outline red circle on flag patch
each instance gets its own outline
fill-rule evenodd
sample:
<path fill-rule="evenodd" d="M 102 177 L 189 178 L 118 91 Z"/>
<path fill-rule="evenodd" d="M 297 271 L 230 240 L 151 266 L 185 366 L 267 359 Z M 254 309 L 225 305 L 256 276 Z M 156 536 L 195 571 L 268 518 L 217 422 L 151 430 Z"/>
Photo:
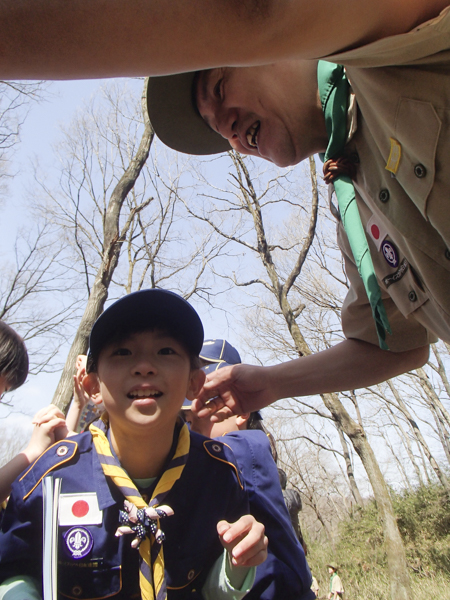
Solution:
<path fill-rule="evenodd" d="M 380 236 L 380 231 L 377 225 L 373 224 L 371 226 L 371 230 L 372 236 L 376 239 L 378 239 Z"/>
<path fill-rule="evenodd" d="M 72 512 L 74 516 L 79 518 L 83 517 L 88 514 L 89 510 L 89 505 L 86 501 L 82 500 L 78 500 L 73 504 L 72 508 Z"/>

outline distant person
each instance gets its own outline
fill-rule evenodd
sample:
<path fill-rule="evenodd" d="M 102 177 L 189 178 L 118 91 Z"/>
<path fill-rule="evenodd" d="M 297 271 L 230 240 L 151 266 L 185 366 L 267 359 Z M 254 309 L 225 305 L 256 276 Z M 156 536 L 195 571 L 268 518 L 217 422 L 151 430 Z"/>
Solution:
<path fill-rule="evenodd" d="M 249 497 L 251 514 L 266 527 L 266 534 L 269 539 L 268 558 L 263 564 L 257 567 L 255 580 L 252 590 L 245 596 L 245 600 L 309 600 L 315 597 L 310 589 L 311 577 L 304 553 L 293 529 L 283 497 L 275 461 L 276 454 L 275 443 L 268 435 L 262 423 L 262 416 L 258 413 L 226 416 L 221 421 L 217 421 L 217 416 L 200 419 L 189 410 L 189 400 L 183 407 L 186 420 L 191 424 L 191 430 L 219 440 L 232 449 L 242 474 Z M 207 373 L 223 368 L 230 364 L 238 364 L 241 360 L 238 352 L 226 339 L 205 340 L 200 355 L 203 365 L 203 370 Z"/>
<path fill-rule="evenodd" d="M 299 513 L 302 509 L 302 503 L 300 494 L 297 489 L 287 488 L 287 477 L 285 472 L 282 468 L 278 468 L 280 483 L 283 493 L 284 500 L 290 516 L 291 522 L 297 537 L 304 550 L 306 556 L 307 552 L 307 548 L 303 538 L 299 521 Z"/>
<path fill-rule="evenodd" d="M 329 564 L 327 565 L 330 578 L 328 600 L 338 600 L 344 598 L 344 588 L 340 577 L 337 572 L 339 568 L 334 564 Z"/>
<path fill-rule="evenodd" d="M 55 433 L 58 428 L 61 438 L 66 434 L 64 415 L 55 407 L 50 406 L 40 411 L 35 417 L 39 419 L 42 424 L 39 426 L 35 425 L 30 441 L 27 447 L 0 469 L 0 504 L 4 502 L 10 494 L 13 481 L 55 440 Z M 0 321 L 0 400 L 4 398 L 5 394 L 18 388 L 24 383 L 28 374 L 29 359 L 24 341 L 6 322 Z"/>
<path fill-rule="evenodd" d="M 312 573 L 312 581 L 311 588 L 317 598 L 319 598 L 319 590 L 320 590 L 318 582 L 315 576 Z"/>
<path fill-rule="evenodd" d="M 264 561 L 268 549 L 263 527 L 248 513 L 248 497 L 244 490 L 231 451 L 221 442 L 204 443 L 204 438 L 192 432 L 177 417 L 184 398 L 194 398 L 205 379 L 197 358 L 203 342 L 203 328 L 197 313 L 182 297 L 164 290 L 152 289 L 129 294 L 111 305 L 97 320 L 92 328 L 84 387 L 88 395 L 101 394 L 106 411 L 88 431 L 52 445 L 15 483 L 2 521 L 0 540 L 0 596 L 32 599 L 42 597 L 42 480 L 49 473 L 62 479 L 59 518 L 58 596 L 98 598 L 113 596 L 119 600 L 137 597 L 160 599 L 177 600 L 238 600 L 251 589 L 257 565 Z"/>
<path fill-rule="evenodd" d="M 103 403 L 100 395 L 96 394 L 92 396 L 89 396 L 83 386 L 83 380 L 86 374 L 86 367 L 87 355 L 78 355 L 75 363 L 76 373 L 74 376 L 74 389 L 73 398 L 66 419 L 68 429 L 74 432 L 78 432 L 83 430 L 85 426 L 101 416 L 104 411 Z"/>

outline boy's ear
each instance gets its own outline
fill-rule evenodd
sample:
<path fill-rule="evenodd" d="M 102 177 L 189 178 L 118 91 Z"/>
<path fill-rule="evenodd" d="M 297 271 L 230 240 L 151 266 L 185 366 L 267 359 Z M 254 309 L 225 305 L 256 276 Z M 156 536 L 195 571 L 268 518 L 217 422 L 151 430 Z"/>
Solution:
<path fill-rule="evenodd" d="M 206 377 L 206 375 L 203 370 L 199 369 L 191 370 L 190 377 L 188 388 L 186 394 L 186 398 L 190 400 L 194 400 L 198 395 L 204 384 Z"/>
<path fill-rule="evenodd" d="M 250 415 L 249 411 L 248 413 L 244 413 L 241 415 L 237 415 L 236 418 L 236 423 L 237 425 L 240 429 L 245 427 Z"/>
<path fill-rule="evenodd" d="M 84 376 L 82 380 L 82 386 L 86 392 L 93 400 L 96 404 L 95 397 L 100 395 L 100 383 L 98 377 L 96 373 L 89 373 Z M 101 401 L 101 396 L 100 399 Z"/>

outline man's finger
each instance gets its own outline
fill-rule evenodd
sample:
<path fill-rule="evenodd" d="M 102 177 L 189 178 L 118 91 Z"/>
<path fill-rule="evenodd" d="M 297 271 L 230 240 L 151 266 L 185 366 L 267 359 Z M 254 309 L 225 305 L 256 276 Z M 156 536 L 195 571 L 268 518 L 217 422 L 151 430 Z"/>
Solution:
<path fill-rule="evenodd" d="M 219 410 L 225 406 L 223 399 L 219 396 L 215 396 L 205 401 L 201 401 L 200 399 L 194 399 L 191 406 L 191 410 L 196 413 L 199 418 L 207 417 Z"/>

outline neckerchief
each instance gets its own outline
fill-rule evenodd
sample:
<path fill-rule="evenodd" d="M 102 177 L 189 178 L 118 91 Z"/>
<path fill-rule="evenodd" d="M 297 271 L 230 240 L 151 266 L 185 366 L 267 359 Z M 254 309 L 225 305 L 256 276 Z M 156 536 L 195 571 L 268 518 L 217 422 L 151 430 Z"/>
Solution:
<path fill-rule="evenodd" d="M 330 577 L 330 593 L 332 593 L 333 581 L 334 577 L 336 576 L 336 572 L 333 572 L 331 576 Z"/>
<path fill-rule="evenodd" d="M 376 326 L 380 349 L 389 350 L 386 341 L 386 331 L 391 334 L 391 330 L 381 295 L 366 237 L 357 206 L 354 187 L 351 178 L 347 175 L 341 174 L 333 181 L 339 206 L 341 219 L 348 238 L 358 271 L 362 279 L 371 307 Z M 323 61 L 318 61 L 318 81 L 319 91 L 329 142 L 325 153 L 319 155 L 323 162 L 340 157 L 345 147 L 347 134 L 347 112 L 349 93 L 349 84 L 342 65 L 337 65 Z"/>
<path fill-rule="evenodd" d="M 188 427 L 184 424 L 180 431 L 176 450 L 167 467 L 158 482 L 149 503 L 145 502 L 132 480 L 112 453 L 109 441 L 102 430 L 91 424 L 89 428 L 104 474 L 110 478 L 120 490 L 128 501 L 133 503 L 139 510 L 148 507 L 155 508 L 161 504 L 170 490 L 181 475 L 188 458 L 190 443 L 190 437 Z M 139 545 L 140 561 L 140 584 L 142 600 L 164 600 L 168 597 L 164 575 L 164 558 L 162 544 L 155 543 L 155 535 L 151 532 L 150 537 L 146 536 Z"/>

